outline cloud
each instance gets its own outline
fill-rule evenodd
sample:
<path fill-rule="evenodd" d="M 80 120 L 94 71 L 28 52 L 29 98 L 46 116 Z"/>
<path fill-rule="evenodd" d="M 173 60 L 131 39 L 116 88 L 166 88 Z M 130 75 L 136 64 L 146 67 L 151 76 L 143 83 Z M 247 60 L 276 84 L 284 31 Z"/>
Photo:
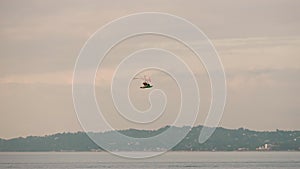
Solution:
<path fill-rule="evenodd" d="M 11 75 L 5 76 L 0 78 L 0 83 L 5 84 L 22 84 L 26 85 L 33 84 L 38 84 L 57 85 L 68 85 L 72 84 L 72 72 L 68 71 L 66 72 L 61 72 L 41 73 L 30 74 L 16 75 Z"/>
<path fill-rule="evenodd" d="M 249 70 L 231 71 L 227 71 L 227 77 L 228 87 L 232 90 L 237 91 L 248 88 L 249 89 L 255 90 L 259 90 L 261 88 L 295 88 L 293 89 L 299 88 L 300 84 L 300 79 L 298 75 L 300 74 L 300 69 L 247 69 Z"/>
<path fill-rule="evenodd" d="M 145 1 L 135 0 L 127 2 L 121 0 L 113 1 L 99 1 L 93 0 L 88 3 L 82 0 L 74 1 L 45 1 L 30 0 L 26 1 L 0 1 L 0 98 L 2 105 L 0 106 L 1 126 L 0 136 L 10 137 L 35 133 L 40 134 L 64 130 L 71 131 L 77 130 L 79 125 L 75 124 L 76 118 L 73 111 L 71 87 L 73 69 L 80 50 L 89 36 L 99 28 L 109 22 L 122 16 L 137 12 L 154 11 L 170 13 L 187 19 L 204 31 L 212 41 L 216 48 L 224 65 L 229 89 L 228 96 L 228 105 L 221 125 L 225 127 L 249 127 L 253 129 L 273 129 L 277 128 L 290 129 L 299 129 L 299 119 L 296 113 L 300 110 L 299 101 L 300 37 L 299 1 L 274 0 L 271 4 L 269 0 L 254 0 L 238 1 L 234 0 L 220 1 L 182 1 L 178 0 L 170 1 Z M 97 76 L 96 83 L 97 87 L 108 86 L 116 66 L 123 57 L 138 49 L 149 47 L 162 47 L 175 53 L 189 63 L 201 83 L 207 82 L 206 72 L 200 62 L 193 57 L 191 52 L 169 39 L 153 37 L 137 37 L 121 44 L 109 53 Z M 168 88 L 169 79 L 164 79 L 164 75 L 153 74 L 155 80 Z M 208 93 L 210 89 L 209 84 L 202 89 Z M 143 96 L 137 96 L 138 105 L 143 105 L 138 98 L 147 98 Z M 42 129 L 47 122 L 47 129 Z M 35 121 L 36 117 L 43 120 Z M 210 102 L 205 102 L 206 107 Z M 136 86 L 141 85 L 137 81 Z M 197 122 L 201 123 L 201 118 Z"/>

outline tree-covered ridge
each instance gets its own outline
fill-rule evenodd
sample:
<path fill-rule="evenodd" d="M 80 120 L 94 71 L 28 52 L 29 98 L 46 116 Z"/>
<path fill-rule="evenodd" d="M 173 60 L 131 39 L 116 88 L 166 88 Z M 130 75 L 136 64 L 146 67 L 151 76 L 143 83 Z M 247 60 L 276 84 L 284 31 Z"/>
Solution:
<path fill-rule="evenodd" d="M 184 139 L 171 150 L 177 151 L 226 151 L 247 150 L 252 151 L 257 150 L 270 151 L 268 150 L 279 151 L 300 151 L 300 131 L 284 131 L 280 130 L 259 132 L 241 128 L 239 129 L 227 129 L 219 127 L 209 139 L 203 144 L 198 143 L 199 133 L 203 126 L 192 127 L 194 128 L 184 127 L 171 127 L 174 131 L 174 138 L 176 134 L 188 129 L 190 131 Z M 37 136 L 31 136 L 24 138 L 21 137 L 7 140 L 3 139 L 0 139 L 0 151 L 101 151 L 102 149 L 98 146 L 83 132 L 78 132 L 76 133 L 60 133 L 41 137 Z M 157 143 L 149 143 L 143 145 L 137 142 L 130 142 L 115 140 L 111 145 L 111 151 L 156 151 L 165 149 L 173 138 L 168 136 L 163 142 Z M 117 131 L 128 136 L 139 138 L 151 137 L 163 132 L 171 126 L 167 126 L 157 130 L 140 130 L 132 129 Z M 108 131 L 110 132 L 98 133 L 89 133 L 98 137 L 105 138 L 109 137 L 114 131 Z"/>

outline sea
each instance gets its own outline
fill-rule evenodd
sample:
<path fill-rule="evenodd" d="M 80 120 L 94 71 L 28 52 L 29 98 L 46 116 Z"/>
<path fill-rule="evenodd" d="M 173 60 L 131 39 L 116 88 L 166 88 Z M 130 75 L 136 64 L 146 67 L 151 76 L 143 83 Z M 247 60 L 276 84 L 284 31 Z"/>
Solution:
<path fill-rule="evenodd" d="M 116 156 L 106 152 L 0 152 L 0 169 L 70 169 L 130 169 L 186 169 L 184 168 L 193 169 L 199 168 L 202 169 L 282 169 L 300 169 L 300 152 L 169 152 L 155 157 L 144 159 L 130 159 Z"/>

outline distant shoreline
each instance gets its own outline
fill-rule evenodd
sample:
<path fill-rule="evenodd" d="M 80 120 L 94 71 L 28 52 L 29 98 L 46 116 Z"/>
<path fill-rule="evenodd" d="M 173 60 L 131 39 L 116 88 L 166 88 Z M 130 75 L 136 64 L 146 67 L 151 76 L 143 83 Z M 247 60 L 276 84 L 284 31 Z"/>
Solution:
<path fill-rule="evenodd" d="M 176 145 L 169 151 L 182 152 L 272 152 L 276 152 L 280 151 L 287 152 L 296 152 L 300 151 L 300 131 L 285 131 L 281 130 L 271 131 L 254 131 L 242 128 L 236 129 L 227 129 L 220 127 L 216 128 L 214 133 L 205 143 L 201 144 L 198 141 L 199 134 L 203 126 L 189 127 L 180 127 L 166 126 L 157 130 L 142 130 L 130 129 L 126 130 L 102 132 L 103 133 L 86 133 L 82 132 L 72 133 L 60 133 L 44 136 L 29 136 L 25 138 L 22 137 L 5 140 L 6 139 L 0 139 L 0 152 L 105 152 L 102 148 L 93 142 L 88 135 L 91 134 L 96 137 L 103 139 L 110 138 L 114 132 L 118 132 L 129 137 L 142 138 L 153 137 L 163 132 L 169 128 L 173 129 L 172 135 L 161 142 L 149 142 L 146 144 L 142 142 L 133 142 L 129 140 L 118 140 L 116 139 L 109 141 L 110 151 L 122 152 L 164 152 L 168 150 L 168 145 L 172 143 L 172 136 L 187 130 L 190 132 Z"/>

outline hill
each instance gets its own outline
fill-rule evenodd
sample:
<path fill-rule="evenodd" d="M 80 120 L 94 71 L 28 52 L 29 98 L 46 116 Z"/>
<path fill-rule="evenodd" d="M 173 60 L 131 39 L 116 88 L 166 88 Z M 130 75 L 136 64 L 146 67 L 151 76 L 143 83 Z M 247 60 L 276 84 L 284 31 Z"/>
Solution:
<path fill-rule="evenodd" d="M 201 144 L 198 143 L 198 139 L 199 133 L 203 126 L 198 126 L 190 129 L 191 130 L 185 138 L 171 150 L 175 151 L 250 151 L 300 151 L 300 131 L 282 131 L 282 130 L 258 132 L 242 128 L 238 129 L 227 129 L 219 127 L 209 139 L 205 143 Z M 6 139 L 0 139 L 0 151 L 101 151 L 102 149 L 98 146 L 83 132 L 78 132 L 76 133 L 60 133 L 52 135 L 42 136 L 31 136 L 24 138 L 22 137 L 5 140 Z M 111 150 L 126 151 L 154 151 L 167 148 L 165 147 L 172 138 L 167 138 L 164 143 L 155 145 L 150 143 L 146 145 L 141 145 L 137 143 L 128 143 L 121 148 L 114 146 L 120 143 L 115 139 L 115 143 L 111 145 Z M 123 134 L 132 137 L 141 138 L 155 136 L 171 126 L 167 126 L 157 130 L 141 130 L 131 129 L 119 131 Z M 110 135 L 113 131 L 101 133 L 90 133 L 104 138 Z M 181 132 L 187 128 L 185 127 L 172 127 L 175 132 Z"/>

